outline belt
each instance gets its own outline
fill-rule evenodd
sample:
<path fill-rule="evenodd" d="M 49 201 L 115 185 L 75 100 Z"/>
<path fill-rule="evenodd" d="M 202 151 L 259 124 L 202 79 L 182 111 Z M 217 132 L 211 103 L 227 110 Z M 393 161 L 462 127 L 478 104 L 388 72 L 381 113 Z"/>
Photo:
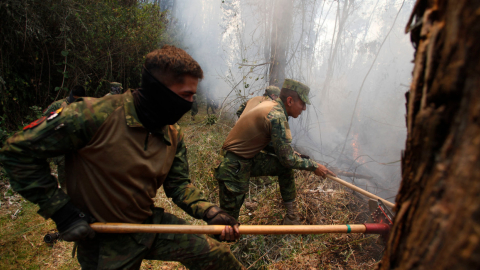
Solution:
<path fill-rule="evenodd" d="M 244 158 L 230 151 L 223 149 L 221 149 L 219 153 L 220 156 L 224 157 L 231 156 L 237 159 L 247 160 L 251 160 L 248 158 Z"/>

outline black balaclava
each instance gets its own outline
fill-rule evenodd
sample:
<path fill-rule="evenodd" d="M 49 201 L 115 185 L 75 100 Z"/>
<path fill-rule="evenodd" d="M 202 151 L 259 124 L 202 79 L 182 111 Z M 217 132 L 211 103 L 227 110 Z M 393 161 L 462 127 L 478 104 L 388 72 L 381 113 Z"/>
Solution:
<path fill-rule="evenodd" d="M 73 96 L 82 97 L 86 96 L 86 92 L 84 87 L 80 85 L 77 85 L 73 87 L 73 88 L 70 92 L 69 96 L 67 97 L 67 101 L 69 104 L 75 102 L 76 100 Z"/>
<path fill-rule="evenodd" d="M 76 99 L 74 97 L 73 91 L 70 91 L 70 93 L 68 97 L 67 96 L 67 100 L 68 104 L 73 103 Z"/>
<path fill-rule="evenodd" d="M 174 124 L 187 112 L 191 109 L 193 102 L 190 102 L 181 97 L 171 90 L 158 80 L 143 66 L 141 87 L 133 92 L 134 102 L 136 112 L 141 123 L 148 131 L 152 132 L 157 131 L 164 126 Z"/>

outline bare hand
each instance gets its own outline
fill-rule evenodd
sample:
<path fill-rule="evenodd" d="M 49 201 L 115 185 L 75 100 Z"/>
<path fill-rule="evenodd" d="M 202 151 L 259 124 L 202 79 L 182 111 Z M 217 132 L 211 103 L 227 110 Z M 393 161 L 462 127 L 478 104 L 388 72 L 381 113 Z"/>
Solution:
<path fill-rule="evenodd" d="M 239 239 L 240 237 L 239 229 L 239 225 L 238 224 L 233 227 L 233 228 L 230 226 L 225 226 L 225 227 L 222 231 L 220 236 L 220 240 L 225 241 L 235 241 Z"/>
<path fill-rule="evenodd" d="M 327 174 L 337 177 L 335 176 L 337 175 L 328 169 L 323 165 L 316 163 L 318 164 L 318 168 L 314 171 L 315 174 L 321 177 L 325 177 Z"/>

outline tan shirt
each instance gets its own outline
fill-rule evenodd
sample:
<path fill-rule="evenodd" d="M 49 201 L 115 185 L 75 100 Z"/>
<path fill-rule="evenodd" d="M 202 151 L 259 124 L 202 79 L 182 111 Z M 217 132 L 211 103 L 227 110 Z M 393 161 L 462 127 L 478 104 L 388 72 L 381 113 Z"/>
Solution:
<path fill-rule="evenodd" d="M 271 130 L 272 128 L 271 121 L 266 117 L 277 103 L 274 101 L 265 101 L 259 104 L 257 103 L 252 103 L 253 107 L 249 111 L 248 109 L 249 102 L 256 98 L 252 98 L 247 104 L 247 106 L 239 119 L 227 137 L 222 148 L 244 158 L 252 158 L 264 148 L 271 140 Z"/>
<path fill-rule="evenodd" d="M 241 115 L 236 124 L 230 132 L 222 148 L 244 158 L 252 158 L 267 146 L 271 142 L 275 154 L 282 165 L 288 168 L 314 171 L 319 166 L 316 162 L 312 160 L 299 157 L 291 146 L 292 138 L 288 122 L 288 115 L 282 100 L 278 99 L 274 101 L 264 101 L 251 110 Z"/>
<path fill-rule="evenodd" d="M 125 115 L 125 106 L 116 109 L 98 129 L 94 136 L 86 146 L 70 155 L 66 159 L 67 191 L 74 204 L 81 209 L 86 209 L 101 222 L 118 222 L 141 223 L 151 214 L 150 206 L 154 204 L 157 190 L 162 184 L 170 170 L 174 159 L 177 147 L 177 132 L 171 125 L 167 130 L 172 145 L 167 145 L 161 137 L 150 134 L 142 127 L 129 127 L 126 122 Z M 148 144 L 145 148 L 145 142 L 148 135 Z M 129 162 L 133 159 L 142 162 Z"/>
<path fill-rule="evenodd" d="M 254 108 L 260 104 L 265 101 L 271 101 L 271 99 L 267 96 L 259 96 L 252 98 L 249 100 L 248 100 L 245 108 L 242 114 L 242 115 L 246 113 Z"/>

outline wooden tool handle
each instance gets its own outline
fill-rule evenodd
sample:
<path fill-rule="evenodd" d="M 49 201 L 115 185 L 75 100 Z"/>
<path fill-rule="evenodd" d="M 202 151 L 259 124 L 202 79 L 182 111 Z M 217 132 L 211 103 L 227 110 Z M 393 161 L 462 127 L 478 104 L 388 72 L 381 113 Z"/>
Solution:
<path fill-rule="evenodd" d="M 225 227 L 224 225 L 168 225 L 146 224 L 111 223 L 94 223 L 89 225 L 97 232 L 102 233 L 171 233 L 194 234 L 220 234 Z M 311 234 L 334 233 L 366 233 L 366 226 L 362 224 L 353 224 L 351 225 L 241 225 L 239 228 L 240 234 Z"/>
<path fill-rule="evenodd" d="M 349 188 L 358 192 L 368 197 L 375 199 L 380 200 L 387 206 L 392 208 L 396 205 L 380 197 L 366 191 L 354 185 L 336 177 L 329 175 L 327 175 L 328 178 L 337 182 L 345 186 L 349 187 Z"/>

